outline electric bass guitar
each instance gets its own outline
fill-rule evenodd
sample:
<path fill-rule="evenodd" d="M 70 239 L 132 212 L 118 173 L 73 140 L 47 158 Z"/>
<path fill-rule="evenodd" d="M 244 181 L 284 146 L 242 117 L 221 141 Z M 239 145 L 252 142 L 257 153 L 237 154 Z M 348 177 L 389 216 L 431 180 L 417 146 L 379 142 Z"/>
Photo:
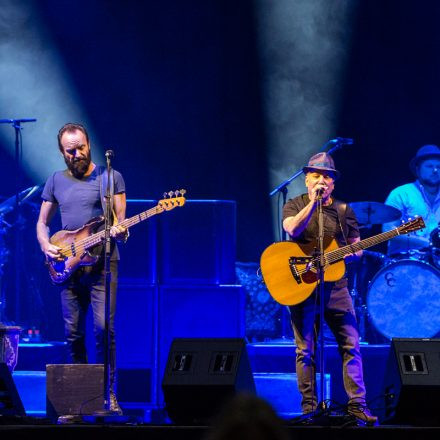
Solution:
<path fill-rule="evenodd" d="M 291 241 L 280 241 L 272 244 L 265 249 L 260 258 L 260 266 L 262 275 L 267 288 L 273 299 L 283 305 L 295 305 L 302 302 L 308 298 L 317 286 L 319 277 L 318 273 L 319 263 L 318 257 L 312 256 L 315 246 L 299 244 Z M 406 234 L 424 228 L 425 224 L 421 216 L 394 229 L 343 247 L 339 247 L 336 240 L 332 239 L 329 244 L 325 244 L 324 259 L 324 281 L 337 281 L 345 275 L 345 256 L 388 240 L 396 236 Z"/>
<path fill-rule="evenodd" d="M 104 244 L 105 238 L 105 230 L 96 231 L 104 224 L 104 216 L 100 216 L 92 219 L 79 229 L 72 231 L 61 230 L 54 234 L 50 239 L 50 243 L 55 245 L 61 248 L 60 253 L 62 258 L 58 259 L 45 258 L 51 280 L 57 284 L 63 283 L 81 266 L 90 266 L 95 264 L 99 260 L 100 255 L 92 255 L 91 250 L 100 245 Z M 164 193 L 165 198 L 159 201 L 157 205 L 130 218 L 126 219 L 118 224 L 124 227 L 128 228 L 137 224 L 153 216 L 173 209 L 185 205 L 184 190 L 180 190 L 174 192 Z"/>

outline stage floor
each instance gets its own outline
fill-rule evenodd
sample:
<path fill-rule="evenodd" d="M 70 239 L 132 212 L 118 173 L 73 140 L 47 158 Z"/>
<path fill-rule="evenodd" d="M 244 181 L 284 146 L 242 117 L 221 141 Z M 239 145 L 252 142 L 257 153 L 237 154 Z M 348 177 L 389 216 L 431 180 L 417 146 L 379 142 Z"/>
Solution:
<path fill-rule="evenodd" d="M 130 438 L 169 439 L 203 439 L 211 428 L 207 426 L 179 426 L 160 416 L 141 419 L 134 417 L 116 423 L 103 420 L 88 421 L 84 423 L 68 425 L 59 425 L 49 421 L 43 417 L 7 418 L 0 416 L 0 430 L 5 431 L 5 435 L 19 435 L 21 439 L 41 434 L 47 439 L 52 436 L 76 437 L 82 433 L 88 435 L 111 432 L 112 437 Z M 374 438 L 401 439 L 408 435 L 414 438 L 437 438 L 440 433 L 440 423 L 435 423 L 436 426 L 413 427 L 408 425 L 384 425 L 381 420 L 380 426 L 366 427 L 343 426 L 332 422 L 332 426 L 316 423 L 311 426 L 303 426 L 293 423 L 294 411 L 290 415 L 283 414 L 283 408 L 293 400 L 295 405 L 299 405 L 299 395 L 294 387 L 291 392 L 297 396 L 292 397 L 289 390 L 280 389 L 279 394 L 273 401 L 273 389 L 268 400 L 283 419 L 283 423 L 291 438 L 300 439 L 310 439 L 310 435 L 323 435 L 328 440 L 335 438 L 339 440 L 349 436 L 351 440 L 353 435 L 361 439 Z M 246 344 L 251 369 L 254 376 L 262 378 L 266 374 L 275 374 L 293 376 L 295 369 L 295 347 L 292 341 L 282 339 Z M 383 383 L 390 346 L 385 344 L 379 345 L 361 344 L 364 368 L 364 374 L 370 410 L 379 416 L 382 409 Z M 347 401 L 342 380 L 342 366 L 337 346 L 328 343 L 325 347 L 325 372 L 330 375 L 329 392 L 331 405 L 343 406 Z M 265 398 L 265 390 L 258 396 Z M 124 403 L 120 402 L 124 410 Z M 158 414 L 164 411 L 159 409 Z"/>
<path fill-rule="evenodd" d="M 49 425 L 16 424 L 12 425 L 0 425 L 1 436 L 5 437 L 34 440 L 36 438 L 43 438 L 47 440 L 62 438 L 66 440 L 80 436 L 110 436 L 105 438 L 111 438 L 115 440 L 137 439 L 162 440 L 204 440 L 213 428 L 206 426 L 141 425 L 114 425 L 110 424 L 90 425 Z M 436 427 L 381 426 L 373 427 L 304 426 L 291 426 L 285 425 L 285 429 L 289 438 L 299 440 L 309 440 L 313 438 L 320 438 L 328 440 L 351 440 L 355 438 L 359 440 L 400 440 L 408 438 L 415 439 L 433 440 L 439 438 L 440 428 Z"/>

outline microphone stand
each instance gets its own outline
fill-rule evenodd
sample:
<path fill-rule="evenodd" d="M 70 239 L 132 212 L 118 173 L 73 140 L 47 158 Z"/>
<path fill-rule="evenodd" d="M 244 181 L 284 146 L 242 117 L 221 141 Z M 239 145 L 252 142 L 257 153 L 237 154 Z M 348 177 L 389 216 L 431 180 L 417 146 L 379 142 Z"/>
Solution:
<path fill-rule="evenodd" d="M 324 223 L 323 212 L 322 195 L 320 195 L 317 200 L 318 204 L 317 208 L 318 210 L 318 240 L 317 259 L 316 257 L 317 264 L 318 282 L 317 289 L 318 297 L 320 301 L 320 315 L 319 319 L 320 333 L 320 348 L 319 352 L 320 358 L 320 391 L 321 401 L 317 406 L 322 410 L 326 410 L 327 406 L 324 399 L 325 379 L 325 355 L 324 322 L 324 309 L 325 311 L 324 298 L 325 293 L 324 286 L 325 259 L 324 254 Z"/>
<path fill-rule="evenodd" d="M 15 235 L 16 233 L 15 242 L 15 289 L 16 293 L 15 316 L 15 320 L 19 322 L 21 319 L 21 276 L 19 268 L 21 267 L 20 260 L 20 252 L 22 240 L 21 239 L 21 234 L 19 230 L 20 226 L 21 218 L 20 189 L 22 182 L 21 155 L 22 151 L 20 142 L 21 130 L 21 123 L 36 122 L 37 119 L 33 118 L 22 118 L 20 119 L 0 119 L 0 124 L 5 123 L 11 124 L 15 131 L 15 151 L 16 173 L 16 183 L 15 206 L 16 212 Z M 6 306 L 5 300 L 3 297 L 0 307 L 2 313 Z"/>
<path fill-rule="evenodd" d="M 111 168 L 110 159 L 110 155 L 106 153 L 106 164 L 107 182 L 105 198 L 106 202 L 104 215 L 105 221 L 104 237 L 105 255 L 104 272 L 105 270 L 105 321 L 104 344 L 104 408 L 95 412 L 96 416 L 114 416 L 116 413 L 110 410 L 110 362 L 111 357 L 110 350 L 110 296 L 111 274 L 110 266 L 111 250 L 111 241 L 110 230 L 112 226 L 111 222 L 112 214 L 111 205 L 110 176 Z"/>

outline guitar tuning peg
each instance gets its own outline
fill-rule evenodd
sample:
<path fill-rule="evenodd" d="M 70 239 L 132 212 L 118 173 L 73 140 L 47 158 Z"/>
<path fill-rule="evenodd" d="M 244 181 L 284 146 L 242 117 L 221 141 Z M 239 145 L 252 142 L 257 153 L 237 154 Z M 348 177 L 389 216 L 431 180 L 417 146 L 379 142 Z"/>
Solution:
<path fill-rule="evenodd" d="M 167 194 L 165 191 L 163 194 L 163 198 L 167 198 Z"/>
<path fill-rule="evenodd" d="M 171 199 L 172 198 L 174 193 L 172 192 L 174 191 L 170 191 L 169 193 L 168 191 L 168 195 Z"/>
<path fill-rule="evenodd" d="M 182 189 L 179 191 L 182 196 L 186 193 L 186 190 L 184 189 Z"/>

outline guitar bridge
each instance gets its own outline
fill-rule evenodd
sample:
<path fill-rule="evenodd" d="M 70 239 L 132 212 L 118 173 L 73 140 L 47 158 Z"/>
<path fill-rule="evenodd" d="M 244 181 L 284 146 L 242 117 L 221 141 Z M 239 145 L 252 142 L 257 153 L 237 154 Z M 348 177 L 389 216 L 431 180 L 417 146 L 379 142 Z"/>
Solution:
<path fill-rule="evenodd" d="M 312 258 L 308 257 L 290 257 L 289 260 L 289 267 L 292 274 L 297 283 L 301 285 L 302 281 L 296 266 L 296 264 L 306 264 L 310 262 Z"/>

